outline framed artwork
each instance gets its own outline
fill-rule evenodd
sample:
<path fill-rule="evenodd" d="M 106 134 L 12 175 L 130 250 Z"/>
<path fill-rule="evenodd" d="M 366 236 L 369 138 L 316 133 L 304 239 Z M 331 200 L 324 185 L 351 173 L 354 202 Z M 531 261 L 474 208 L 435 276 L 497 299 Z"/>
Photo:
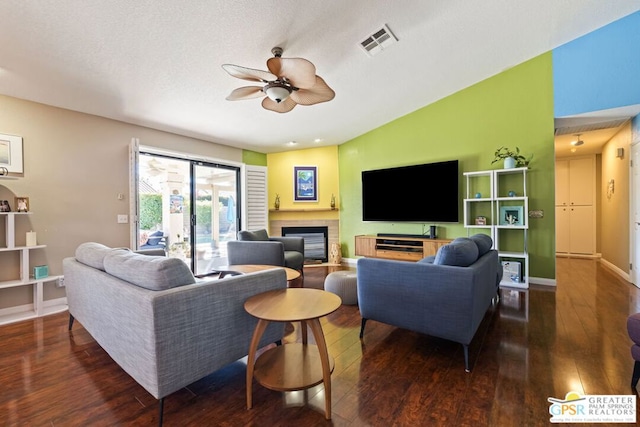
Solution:
<path fill-rule="evenodd" d="M 485 216 L 479 216 L 475 218 L 475 225 L 485 225 L 487 224 L 487 220 Z"/>
<path fill-rule="evenodd" d="M 17 212 L 28 212 L 29 210 L 29 198 L 27 197 L 16 197 L 15 200 L 15 208 Z"/>
<path fill-rule="evenodd" d="M 524 225 L 523 210 L 523 206 L 501 206 L 500 208 L 499 225 L 503 225 L 520 226 Z"/>
<path fill-rule="evenodd" d="M 317 166 L 294 166 L 294 201 L 298 202 L 307 201 L 317 202 L 318 198 L 317 179 Z"/>
<path fill-rule="evenodd" d="M 21 137 L 10 135 L 0 134 L 0 167 L 6 168 L 9 173 L 23 173 L 23 141 Z"/>

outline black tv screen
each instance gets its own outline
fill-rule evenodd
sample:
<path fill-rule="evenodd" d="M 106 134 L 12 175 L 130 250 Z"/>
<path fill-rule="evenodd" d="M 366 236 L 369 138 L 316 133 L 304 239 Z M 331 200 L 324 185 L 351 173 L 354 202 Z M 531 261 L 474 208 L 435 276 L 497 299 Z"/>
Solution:
<path fill-rule="evenodd" d="M 362 171 L 362 191 L 363 221 L 410 222 L 458 222 L 459 218 L 458 213 L 459 200 L 458 187 L 458 160 L 449 161 L 384 169 Z"/>

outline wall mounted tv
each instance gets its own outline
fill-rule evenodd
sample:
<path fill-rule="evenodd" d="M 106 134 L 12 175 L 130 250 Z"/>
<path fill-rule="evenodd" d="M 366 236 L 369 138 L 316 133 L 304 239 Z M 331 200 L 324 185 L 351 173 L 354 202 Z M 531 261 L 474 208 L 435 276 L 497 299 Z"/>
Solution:
<path fill-rule="evenodd" d="M 458 160 L 383 169 L 362 171 L 362 191 L 363 221 L 402 222 L 413 222 L 428 223 L 443 222 L 454 223 L 459 221 L 458 209 L 459 205 L 458 180 Z"/>

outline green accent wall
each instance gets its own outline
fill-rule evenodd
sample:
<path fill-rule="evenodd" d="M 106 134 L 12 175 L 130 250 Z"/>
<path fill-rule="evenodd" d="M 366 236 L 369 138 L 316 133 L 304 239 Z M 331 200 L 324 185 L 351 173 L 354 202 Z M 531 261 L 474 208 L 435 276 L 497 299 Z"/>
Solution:
<path fill-rule="evenodd" d="M 244 164 L 255 166 L 267 166 L 267 156 L 266 154 L 248 150 L 242 150 L 242 160 Z"/>
<path fill-rule="evenodd" d="M 528 178 L 529 210 L 544 210 L 544 218 L 531 219 L 529 232 L 530 276 L 555 279 L 554 139 L 554 114 L 552 72 L 552 54 L 548 52 L 360 136 L 339 146 L 340 198 L 342 202 L 340 214 L 340 238 L 344 256 L 354 258 L 355 235 L 381 232 L 421 234 L 432 224 L 363 222 L 361 200 L 361 171 L 366 170 L 458 159 L 460 163 L 460 224 L 438 224 L 438 237 L 451 238 L 468 235 L 462 224 L 462 203 L 465 187 L 462 172 L 502 168 L 501 164 L 491 164 L 495 150 L 501 146 L 518 147 L 525 156 L 533 155 Z M 438 182 L 415 184 L 415 203 L 438 203 L 429 198 L 429 188 Z M 388 202 L 394 204 L 394 194 L 387 194 Z"/>

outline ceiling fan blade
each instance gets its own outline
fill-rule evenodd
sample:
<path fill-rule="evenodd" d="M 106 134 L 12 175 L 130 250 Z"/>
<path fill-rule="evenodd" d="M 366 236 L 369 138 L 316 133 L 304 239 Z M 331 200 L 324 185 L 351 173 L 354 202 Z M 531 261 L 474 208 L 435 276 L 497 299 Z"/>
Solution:
<path fill-rule="evenodd" d="M 265 109 L 280 113 L 285 113 L 290 111 L 298 104 L 290 97 L 279 103 L 276 102 L 267 97 L 262 101 L 262 105 Z"/>
<path fill-rule="evenodd" d="M 300 89 L 291 93 L 290 98 L 294 100 L 297 104 L 306 105 L 312 105 L 332 100 L 335 96 L 335 92 L 331 89 L 321 77 L 316 76 L 316 83 L 311 89 Z"/>
<path fill-rule="evenodd" d="M 222 68 L 230 74 L 231 76 L 245 80 L 253 81 L 266 82 L 276 80 L 277 78 L 276 76 L 266 71 L 258 70 L 235 65 L 231 64 L 223 64 Z"/>
<path fill-rule="evenodd" d="M 315 85 L 316 82 L 315 77 L 316 67 L 309 61 L 302 58 L 288 58 L 272 57 L 267 62 L 267 67 L 273 74 L 279 77 L 286 77 L 293 86 L 300 88 L 308 89 Z"/>
<path fill-rule="evenodd" d="M 264 92 L 262 92 L 262 87 L 256 86 L 247 86 L 241 87 L 236 89 L 231 92 L 229 96 L 225 99 L 230 101 L 250 99 L 265 96 Z"/>

